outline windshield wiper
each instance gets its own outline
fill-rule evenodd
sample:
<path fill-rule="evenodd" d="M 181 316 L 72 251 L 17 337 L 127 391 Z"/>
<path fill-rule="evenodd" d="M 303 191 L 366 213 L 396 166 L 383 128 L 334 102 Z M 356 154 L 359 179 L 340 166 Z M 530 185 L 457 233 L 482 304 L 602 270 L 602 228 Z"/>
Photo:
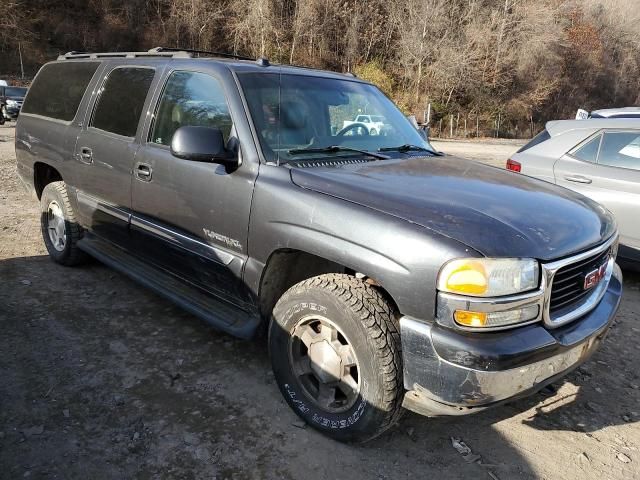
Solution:
<path fill-rule="evenodd" d="M 377 150 L 382 152 L 389 151 L 397 151 L 401 152 L 416 151 L 425 151 L 437 156 L 441 156 L 443 154 L 436 151 L 428 148 L 410 144 L 403 144 L 403 145 L 392 147 L 382 147 Z"/>
<path fill-rule="evenodd" d="M 358 153 L 372 157 L 380 160 L 389 159 L 389 156 L 365 150 L 348 147 L 333 145 L 335 146 L 331 146 L 316 148 L 292 149 L 288 150 L 288 153 L 293 155 L 302 154 L 325 153 L 348 152 L 353 152 Z"/>

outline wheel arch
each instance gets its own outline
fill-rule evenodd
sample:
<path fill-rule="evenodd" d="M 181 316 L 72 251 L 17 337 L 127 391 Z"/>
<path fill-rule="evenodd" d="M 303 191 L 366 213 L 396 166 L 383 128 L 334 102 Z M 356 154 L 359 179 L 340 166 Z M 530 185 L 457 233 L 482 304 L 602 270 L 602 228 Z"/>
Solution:
<path fill-rule="evenodd" d="M 346 265 L 339 261 L 320 256 L 303 250 L 290 248 L 280 248 L 271 253 L 261 273 L 258 291 L 258 295 L 261 315 L 266 319 L 270 318 L 271 311 L 281 296 L 291 287 L 300 282 L 319 275 L 331 273 L 344 273 L 363 280 L 380 292 L 395 310 L 399 312 L 398 304 L 388 290 L 373 276 L 368 273 Z"/>
<path fill-rule="evenodd" d="M 57 169 L 46 163 L 37 161 L 34 165 L 33 170 L 33 183 L 38 200 L 40 200 L 44 189 L 48 184 L 57 181 L 62 181 L 63 179 L 61 175 Z"/>

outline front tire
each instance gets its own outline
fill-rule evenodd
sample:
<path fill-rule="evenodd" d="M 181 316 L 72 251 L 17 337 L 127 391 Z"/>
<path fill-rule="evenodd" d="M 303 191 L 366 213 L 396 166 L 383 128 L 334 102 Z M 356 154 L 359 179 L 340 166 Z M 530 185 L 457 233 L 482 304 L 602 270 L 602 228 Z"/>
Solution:
<path fill-rule="evenodd" d="M 380 292 L 362 281 L 345 274 L 326 274 L 297 283 L 285 293 L 275 306 L 269 330 L 269 350 L 276 381 L 288 404 L 308 425 L 337 440 L 363 442 L 380 435 L 398 420 L 402 412 L 403 387 L 400 338 L 395 312 Z"/>
<path fill-rule="evenodd" d="M 83 235 L 83 228 L 77 223 L 73 209 L 70 203 L 66 185 L 63 181 L 48 183 L 43 190 L 41 197 L 41 229 L 44 242 L 50 256 L 55 262 L 67 266 L 74 266 L 82 263 L 87 259 L 86 254 L 78 248 L 77 243 Z"/>

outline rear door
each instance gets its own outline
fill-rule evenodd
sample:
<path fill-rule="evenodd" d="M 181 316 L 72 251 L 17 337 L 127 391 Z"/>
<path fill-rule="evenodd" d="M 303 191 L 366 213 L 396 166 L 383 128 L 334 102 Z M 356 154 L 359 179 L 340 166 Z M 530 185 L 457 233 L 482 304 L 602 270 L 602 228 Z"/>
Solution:
<path fill-rule="evenodd" d="M 194 70 L 185 68 L 168 73 L 158 100 L 146 140 L 138 154 L 133 173 L 131 233 L 139 255 L 148 261 L 200 287 L 216 297 L 242 308 L 252 308 L 250 295 L 240 280 L 247 257 L 247 235 L 254 182 L 258 172 L 257 165 L 246 163 L 231 171 L 219 164 L 179 159 L 171 154 L 170 145 L 174 132 L 182 126 L 204 126 L 221 128 L 228 147 L 241 155 L 236 127 L 222 79 L 212 72 Z M 236 112 L 235 117 L 241 117 L 245 112 Z"/>
<path fill-rule="evenodd" d="M 588 139 L 571 152 L 557 161 L 554 169 L 556 183 L 581 193 L 602 204 L 614 214 L 618 222 L 621 244 L 640 250 L 640 223 L 637 216 L 640 211 L 640 130 L 604 130 Z"/>
<path fill-rule="evenodd" d="M 76 183 L 78 207 L 81 222 L 98 235 L 118 243 L 126 243 L 128 239 L 128 230 L 131 202 L 131 174 L 135 157 L 139 144 L 136 139 L 139 124 L 156 71 L 153 67 L 121 65 L 106 71 L 98 90 L 95 100 L 89 109 L 82 129 L 77 138 L 74 155 L 79 170 Z"/>

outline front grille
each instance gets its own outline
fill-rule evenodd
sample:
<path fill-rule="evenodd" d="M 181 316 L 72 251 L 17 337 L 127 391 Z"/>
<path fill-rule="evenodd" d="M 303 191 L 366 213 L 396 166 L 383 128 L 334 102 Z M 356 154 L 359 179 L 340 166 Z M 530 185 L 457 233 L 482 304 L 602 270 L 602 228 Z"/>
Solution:
<path fill-rule="evenodd" d="M 585 276 L 592 271 L 597 269 L 605 263 L 611 254 L 611 248 L 591 257 L 567 266 L 560 268 L 556 273 L 553 279 L 551 294 L 550 298 L 549 311 L 552 313 L 584 300 L 589 294 L 593 292 L 595 287 L 585 290 L 584 287 Z"/>

